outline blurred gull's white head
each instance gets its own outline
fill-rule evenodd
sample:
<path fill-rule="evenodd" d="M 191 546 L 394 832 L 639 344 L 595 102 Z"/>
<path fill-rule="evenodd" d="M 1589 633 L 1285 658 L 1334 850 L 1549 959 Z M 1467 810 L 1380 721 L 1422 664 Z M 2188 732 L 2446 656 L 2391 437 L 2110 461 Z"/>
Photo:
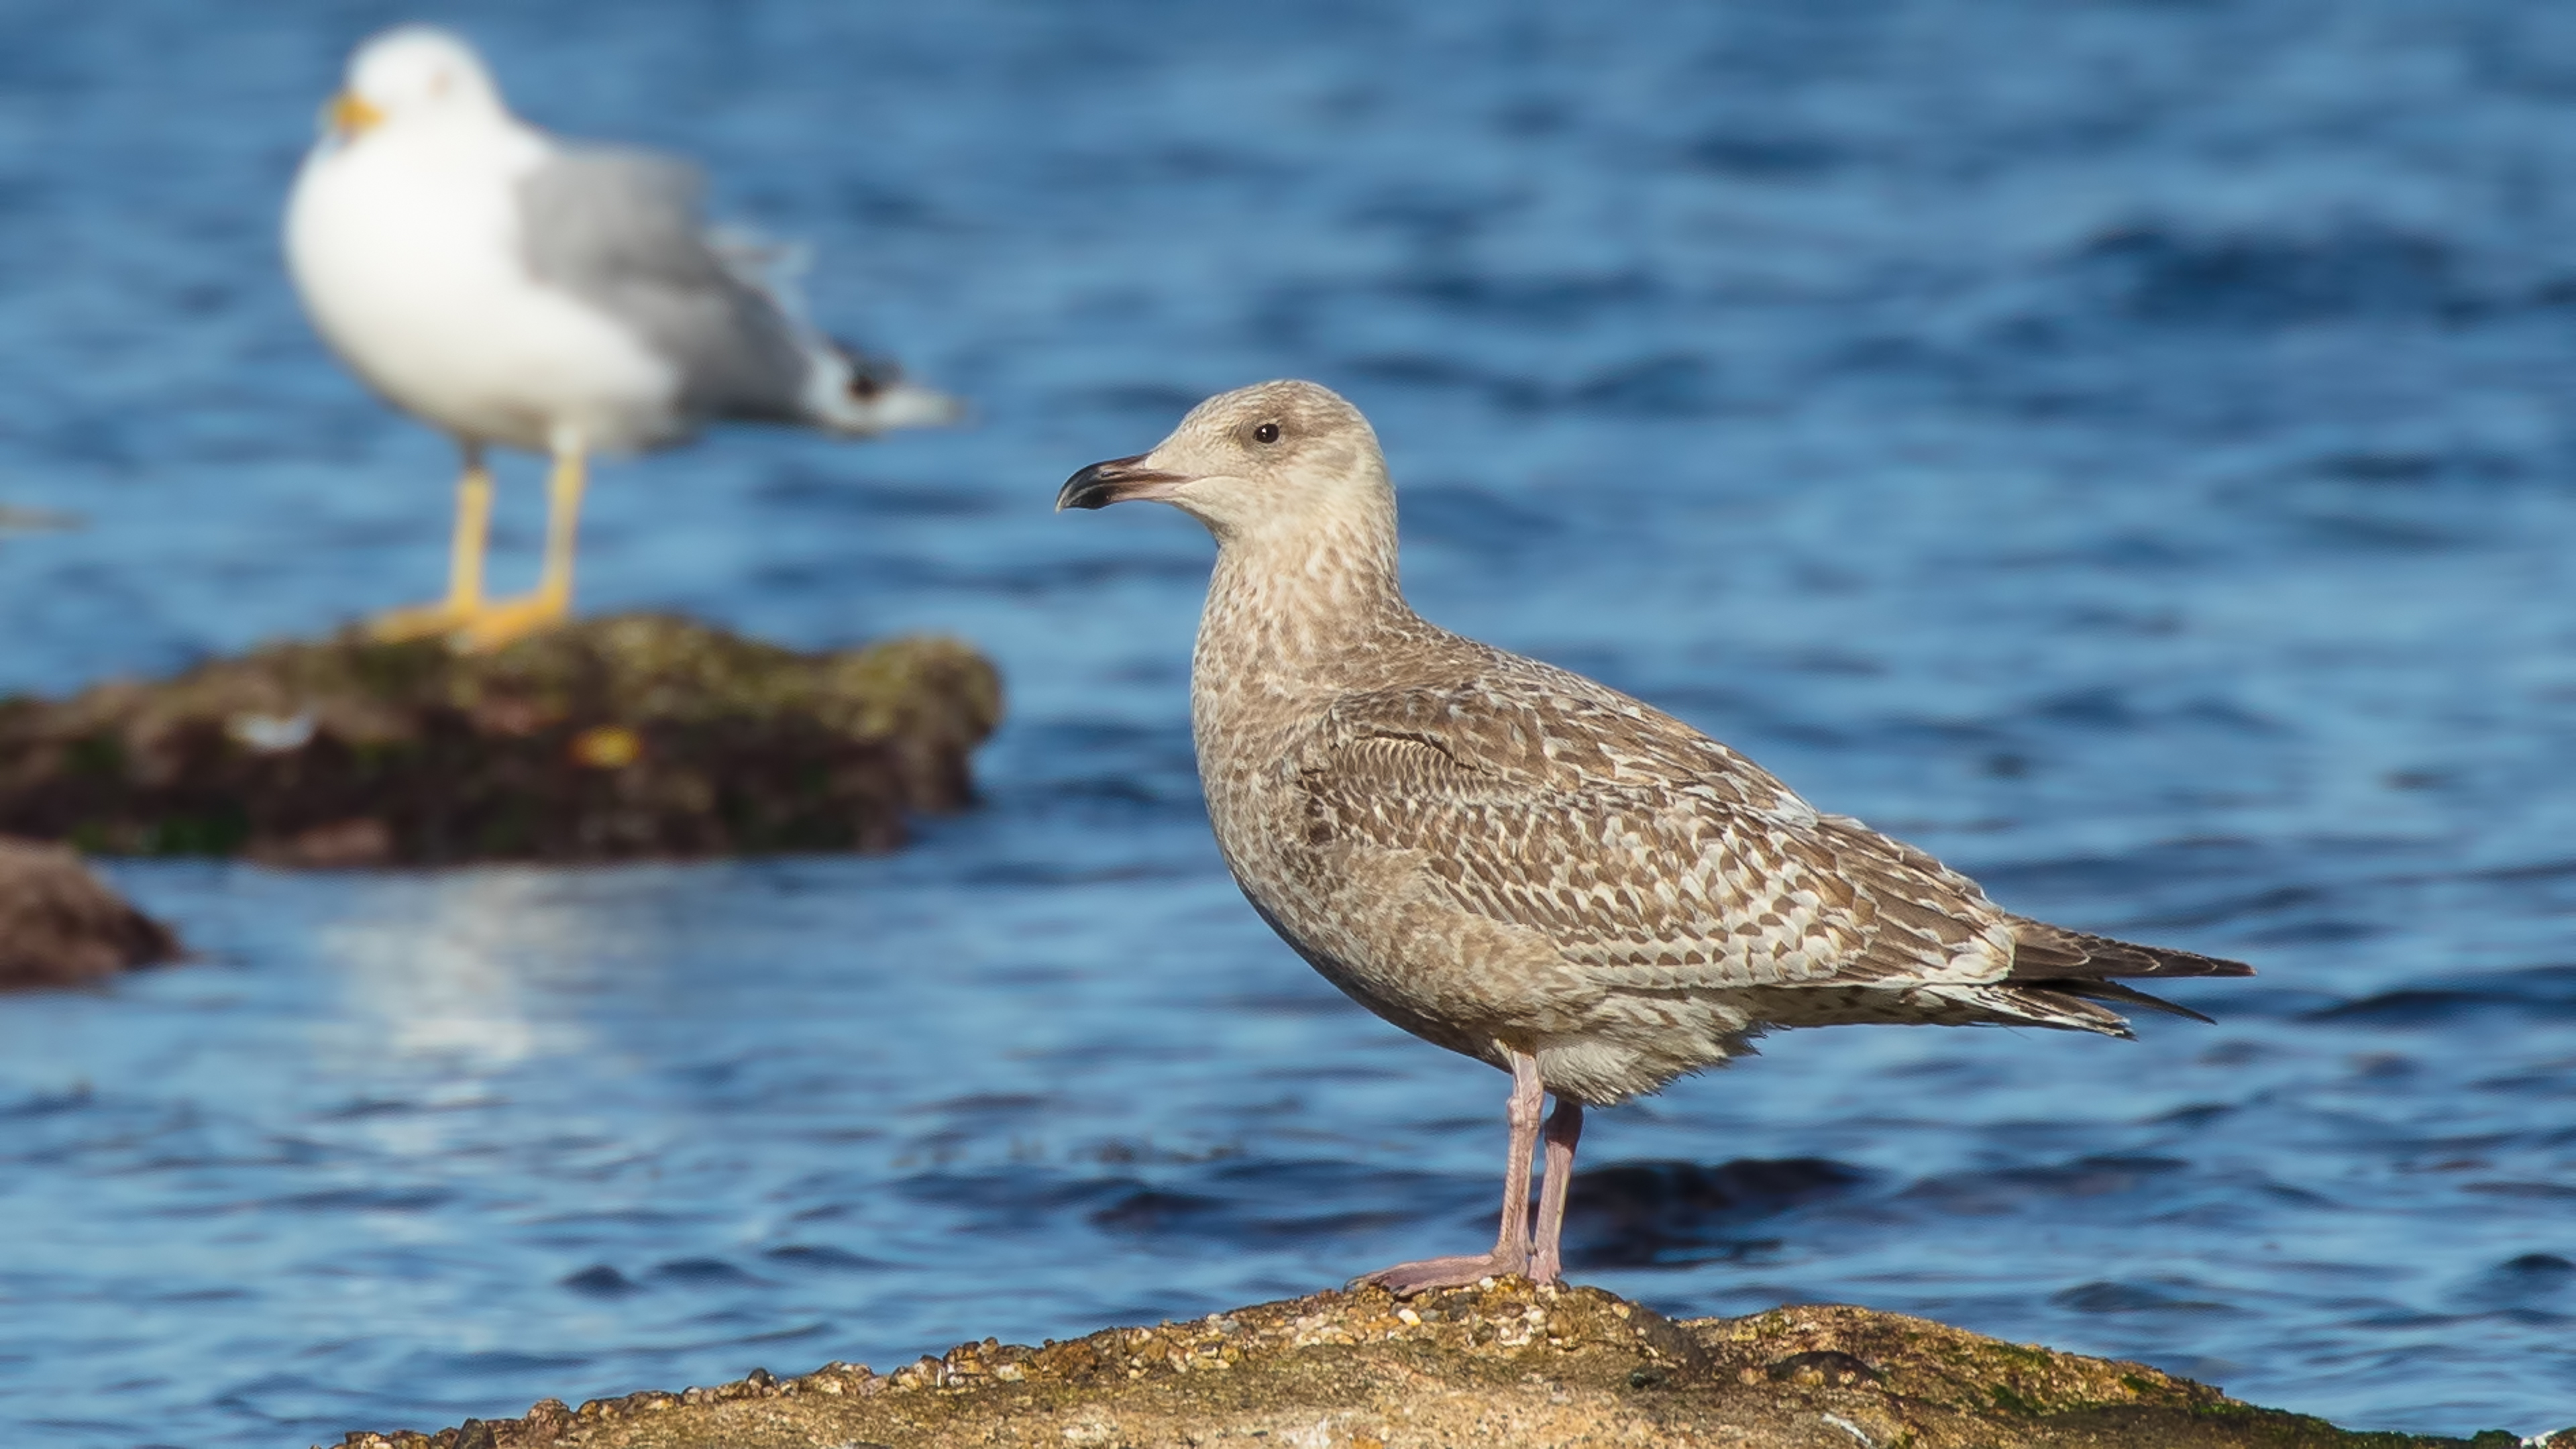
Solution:
<path fill-rule="evenodd" d="M 346 140 L 385 124 L 461 118 L 488 120 L 507 115 L 501 97 L 479 55 L 459 37 L 434 27 L 413 25 L 384 32 L 363 44 L 349 62 L 345 87 L 325 111 L 329 130 Z"/>

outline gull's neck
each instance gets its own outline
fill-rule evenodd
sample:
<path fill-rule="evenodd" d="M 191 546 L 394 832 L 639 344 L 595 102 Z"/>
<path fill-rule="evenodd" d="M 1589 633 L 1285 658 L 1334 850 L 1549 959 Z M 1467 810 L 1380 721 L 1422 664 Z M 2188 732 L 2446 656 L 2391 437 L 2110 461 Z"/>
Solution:
<path fill-rule="evenodd" d="M 338 154 L 351 159 L 381 160 L 409 165 L 461 166 L 481 173 L 500 161 L 515 170 L 539 164 L 555 149 L 547 136 L 501 107 L 457 107 L 442 112 L 397 120 L 345 146 Z"/>
<path fill-rule="evenodd" d="M 1404 601 L 1398 583 L 1392 503 L 1384 507 L 1222 537 L 1193 659 L 1194 710 L 1204 728 L 1215 717 L 1231 715 L 1239 728 L 1262 716 L 1300 716 L 1382 669 L 1385 654 L 1427 627 Z"/>

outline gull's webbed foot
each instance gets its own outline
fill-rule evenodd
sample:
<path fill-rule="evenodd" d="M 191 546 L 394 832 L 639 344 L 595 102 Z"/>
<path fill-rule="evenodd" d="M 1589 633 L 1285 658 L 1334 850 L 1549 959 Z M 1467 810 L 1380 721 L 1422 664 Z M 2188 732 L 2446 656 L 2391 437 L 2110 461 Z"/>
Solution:
<path fill-rule="evenodd" d="M 451 600 L 385 611 L 367 620 L 364 627 L 369 638 L 378 642 L 402 642 L 451 634 L 469 624 L 480 612 L 478 607 Z"/>
<path fill-rule="evenodd" d="M 1352 1287 L 1380 1285 L 1401 1298 L 1432 1290 L 1470 1286 L 1488 1277 L 1524 1276 L 1528 1269 L 1526 1256 L 1498 1252 L 1482 1255 L 1447 1257 L 1400 1264 L 1353 1279 Z"/>
<path fill-rule="evenodd" d="M 452 632 L 453 643 L 461 652 L 493 652 L 517 641 L 560 625 L 569 615 L 569 600 L 542 590 L 537 593 L 481 608 Z"/>

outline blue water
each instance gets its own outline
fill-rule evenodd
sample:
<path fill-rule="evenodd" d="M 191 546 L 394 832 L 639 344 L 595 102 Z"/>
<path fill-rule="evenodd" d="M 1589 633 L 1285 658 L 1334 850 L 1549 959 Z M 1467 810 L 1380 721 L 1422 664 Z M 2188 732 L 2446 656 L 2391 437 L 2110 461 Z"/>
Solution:
<path fill-rule="evenodd" d="M 2452 1432 L 2576 1423 L 2576 425 L 2576 10 L 2502 0 L 1412 5 L 588 3 L 454 10 L 533 119 L 704 157 L 726 216 L 816 243 L 815 309 L 975 401 L 975 427 L 861 448 L 750 430 L 603 472 L 584 552 L 586 608 L 677 607 L 805 645 L 932 627 L 975 638 L 1007 672 L 1013 717 L 980 762 L 986 803 L 893 858 L 309 876 L 194 862 L 110 867 L 205 958 L 101 993 L 0 999 L 0 1417 L 14 1446 L 280 1446 L 845 1358 L 886 1364 L 972 1336 L 1032 1340 L 1301 1292 L 1489 1233 L 1502 1080 L 1367 1018 L 1310 975 L 1238 901 L 1206 836 L 1186 737 L 1186 654 L 1210 547 L 1174 514 L 1048 515 L 1073 467 L 1148 446 L 1201 394 L 1283 373 L 1340 386 L 1377 420 L 1403 491 L 1410 590 L 1431 617 L 1642 693 L 1743 747 L 1819 802 L 1919 840 L 2029 914 L 2256 961 L 2260 978 L 2177 988 L 2220 1025 L 2150 1019 L 2138 1044 L 2041 1034 L 1856 1028 L 1773 1039 L 1764 1057 L 1594 1122 L 1575 1276 L 1689 1314 L 1842 1299 L 2160 1365 L 2348 1424 Z M 314 108 L 382 5 L 14 4 L 0 22 L 0 502 L 85 514 L 84 531 L 0 539 L 0 688 L 61 692 L 426 596 L 441 578 L 450 452 L 360 393 L 311 339 L 276 263 L 275 216 Z M 498 569 L 533 574 L 534 465 L 509 462 Z"/>

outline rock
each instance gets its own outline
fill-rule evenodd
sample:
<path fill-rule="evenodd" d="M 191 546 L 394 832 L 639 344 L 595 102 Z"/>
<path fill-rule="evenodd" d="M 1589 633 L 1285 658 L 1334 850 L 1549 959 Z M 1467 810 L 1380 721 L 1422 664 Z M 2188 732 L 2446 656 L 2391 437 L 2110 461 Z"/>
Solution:
<path fill-rule="evenodd" d="M 456 655 L 439 642 L 377 643 L 355 633 L 324 641 L 274 644 L 157 682 L 105 683 L 64 701 L 0 701 L 0 829 L 64 840 L 96 853 L 244 855 L 279 864 L 322 867 L 508 859 L 566 861 L 797 851 L 879 851 L 902 843 L 907 813 L 956 810 L 970 801 L 969 753 L 999 722 L 1002 691 L 994 668 L 964 643 L 905 637 L 843 652 L 804 654 L 668 616 L 630 615 L 577 622 L 489 655 Z"/>
<path fill-rule="evenodd" d="M 901 1449 L 938 1445 L 1089 1446 L 1204 1445 L 1220 1441 L 1358 1449 L 1398 1446 L 1778 1446 L 1782 1449 L 1949 1449 L 2087 1445 L 2107 1449 L 2328 1449 L 2398 1449 L 2462 1441 L 2346 1432 L 2318 1420 L 2254 1407 L 2150 1368 L 2011 1345 L 1924 1320 L 1848 1307 L 1790 1307 L 1743 1319 L 1670 1320 L 1599 1290 L 1538 1288 L 1516 1279 L 1399 1302 L 1379 1289 L 1328 1293 L 1160 1327 L 1113 1329 L 1035 1349 L 984 1340 L 880 1374 L 839 1362 L 788 1380 L 757 1370 L 737 1384 L 592 1401 L 575 1410 L 548 1399 L 517 1421 L 478 1420 L 434 1434 L 353 1432 L 343 1443 L 368 1449 Z M 2545 1441 L 2550 1449 L 2576 1449 L 2574 1428 Z"/>
<path fill-rule="evenodd" d="M 81 985 L 104 980 L 123 970 L 175 960 L 182 954 L 178 941 L 166 927 L 132 907 L 84 867 L 76 853 L 61 846 L 0 836 L 0 990 Z"/>

